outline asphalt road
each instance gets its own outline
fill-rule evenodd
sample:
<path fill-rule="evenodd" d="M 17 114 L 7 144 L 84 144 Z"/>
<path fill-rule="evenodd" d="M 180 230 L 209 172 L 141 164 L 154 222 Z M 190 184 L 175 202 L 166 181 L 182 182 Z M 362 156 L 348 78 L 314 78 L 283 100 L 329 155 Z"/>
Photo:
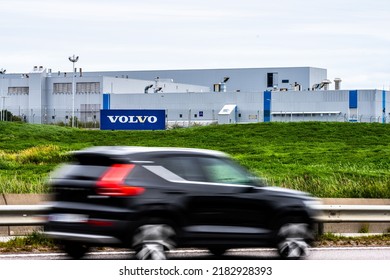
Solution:
<path fill-rule="evenodd" d="M 390 260 L 390 247 L 328 247 L 324 248 L 312 248 L 309 255 L 305 260 Z M 178 249 L 170 253 L 169 260 L 279 260 L 278 256 L 275 250 L 271 249 L 243 249 L 229 250 L 225 255 L 217 257 L 210 254 L 207 250 L 189 249 Z M 0 255 L 0 260 L 65 260 L 69 258 L 64 253 L 23 253 L 19 254 L 11 253 L 4 253 Z M 101 252 L 91 252 L 83 259 L 94 260 L 135 260 L 132 251 L 105 251 Z"/>

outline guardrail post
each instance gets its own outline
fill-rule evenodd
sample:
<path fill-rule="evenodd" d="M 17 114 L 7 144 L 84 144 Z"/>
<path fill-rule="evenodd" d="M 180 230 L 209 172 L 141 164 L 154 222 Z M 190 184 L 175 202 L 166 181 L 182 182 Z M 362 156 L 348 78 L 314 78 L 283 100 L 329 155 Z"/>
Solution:
<path fill-rule="evenodd" d="M 324 223 L 320 222 L 317 224 L 317 232 L 319 236 L 323 235 L 324 233 Z"/>

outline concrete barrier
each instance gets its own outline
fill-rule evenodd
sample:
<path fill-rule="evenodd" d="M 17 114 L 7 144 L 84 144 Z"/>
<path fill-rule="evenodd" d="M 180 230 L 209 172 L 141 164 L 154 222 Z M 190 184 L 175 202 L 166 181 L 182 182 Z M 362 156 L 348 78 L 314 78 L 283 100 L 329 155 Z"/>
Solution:
<path fill-rule="evenodd" d="M 323 204 L 328 205 L 390 205 L 390 199 L 377 199 L 357 198 L 325 198 L 321 199 Z"/>

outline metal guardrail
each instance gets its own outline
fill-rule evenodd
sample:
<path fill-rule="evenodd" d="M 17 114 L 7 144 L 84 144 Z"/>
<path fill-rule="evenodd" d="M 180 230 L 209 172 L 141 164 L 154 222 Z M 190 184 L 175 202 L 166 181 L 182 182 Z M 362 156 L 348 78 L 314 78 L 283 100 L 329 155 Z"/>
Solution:
<path fill-rule="evenodd" d="M 39 226 L 44 224 L 45 220 L 44 215 L 49 212 L 50 206 L 46 205 L 0 205 L 0 226 Z"/>
<path fill-rule="evenodd" d="M 322 212 L 316 219 L 319 224 L 327 223 L 370 222 L 390 222 L 390 205 L 317 205 L 316 208 Z M 26 226 L 43 225 L 45 221 L 44 215 L 50 210 L 50 205 L 0 205 L 0 226 Z"/>
<path fill-rule="evenodd" d="M 316 216 L 317 221 L 322 223 L 355 222 L 390 222 L 390 205 L 321 205 L 317 207 L 323 213 L 317 217 Z"/>
<path fill-rule="evenodd" d="M 383 223 L 390 222 L 390 205 L 320 205 L 315 208 L 321 210 L 321 214 L 315 218 L 318 224 L 318 234 L 320 235 L 324 234 L 324 223 L 379 223 Z"/>

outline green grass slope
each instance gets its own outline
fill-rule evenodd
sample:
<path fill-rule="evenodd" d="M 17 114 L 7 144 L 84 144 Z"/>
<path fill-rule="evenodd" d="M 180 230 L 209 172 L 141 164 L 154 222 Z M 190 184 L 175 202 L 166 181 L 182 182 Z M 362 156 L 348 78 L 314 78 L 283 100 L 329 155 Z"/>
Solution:
<path fill-rule="evenodd" d="M 147 146 L 192 147 L 220 150 L 229 154 L 256 174 L 267 179 L 272 184 L 309 192 L 318 197 L 385 198 L 390 198 L 390 126 L 381 124 L 349 123 L 322 123 L 316 122 L 294 123 L 266 123 L 231 125 L 217 125 L 160 131 L 112 131 L 84 130 L 45 125 L 0 122 L 0 193 L 37 193 L 48 192 L 43 183 L 49 173 L 57 165 L 67 159 L 66 152 L 96 145 L 124 145 Z"/>

